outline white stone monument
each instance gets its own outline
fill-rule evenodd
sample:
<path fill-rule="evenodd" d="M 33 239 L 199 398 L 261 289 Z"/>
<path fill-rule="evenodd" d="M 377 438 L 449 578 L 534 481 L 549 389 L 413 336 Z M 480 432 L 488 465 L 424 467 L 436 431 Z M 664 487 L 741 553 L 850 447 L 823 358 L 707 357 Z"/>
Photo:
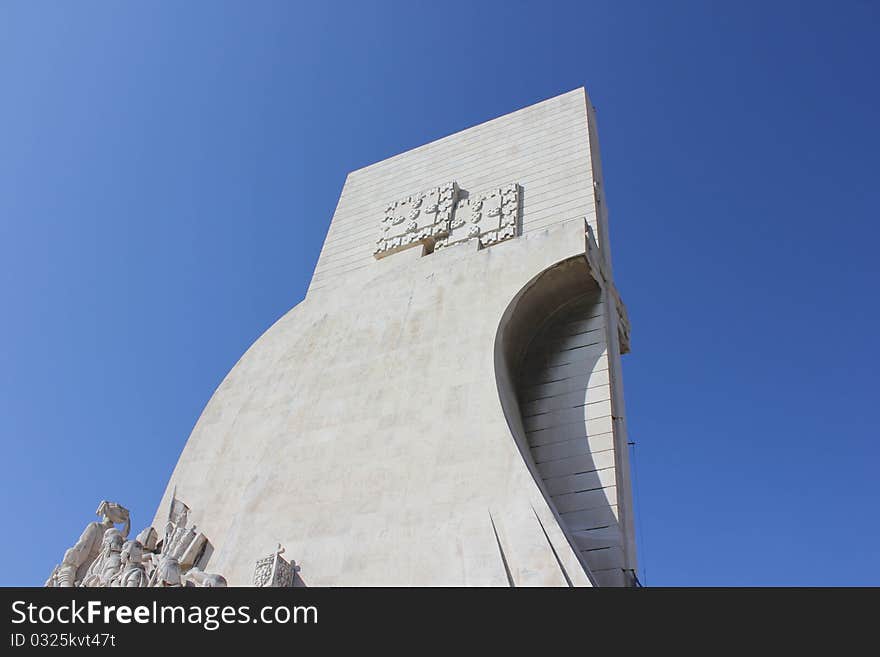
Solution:
<path fill-rule="evenodd" d="M 271 549 L 280 543 L 296 560 L 296 577 L 306 585 L 625 586 L 635 583 L 636 556 L 620 356 L 628 350 L 629 323 L 613 282 L 607 220 L 594 112 L 584 89 L 577 89 L 348 174 L 306 297 L 253 344 L 213 394 L 184 448 L 152 526 L 162 527 L 175 494 L 193 507 L 189 518 L 212 539 L 211 566 L 233 586 L 292 582 L 293 567 Z M 114 551 L 102 577 L 115 581 L 144 578 Z M 169 560 L 152 568 L 152 586 L 164 575 L 186 579 Z M 206 579 L 190 554 L 190 580 Z M 184 527 L 186 522 L 166 532 L 166 547 Z"/>

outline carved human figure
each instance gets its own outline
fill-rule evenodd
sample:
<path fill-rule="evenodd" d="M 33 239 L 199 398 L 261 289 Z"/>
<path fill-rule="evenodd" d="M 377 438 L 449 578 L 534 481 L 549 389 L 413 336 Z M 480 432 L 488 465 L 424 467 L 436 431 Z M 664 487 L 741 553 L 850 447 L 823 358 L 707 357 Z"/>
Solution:
<path fill-rule="evenodd" d="M 145 528 L 134 540 L 126 540 L 130 529 L 129 511 L 117 503 L 102 501 L 97 510 L 101 520 L 88 524 L 75 546 L 67 550 L 61 563 L 56 566 L 45 583 L 46 587 L 179 587 L 183 586 L 224 587 L 228 584 L 223 576 L 202 571 L 213 550 L 208 538 L 194 527 L 187 527 L 189 507 L 173 496 L 164 538 L 161 542 L 154 527 Z M 122 529 L 117 529 L 116 524 L 124 524 Z"/>
<path fill-rule="evenodd" d="M 193 567 L 185 574 L 184 579 L 186 583 L 191 583 L 198 587 L 227 587 L 227 581 L 222 575 L 218 574 L 206 573 L 197 567 Z"/>
<path fill-rule="evenodd" d="M 183 586 L 180 566 L 177 557 L 166 555 L 161 557 L 158 565 L 151 576 L 150 587 L 179 587 Z"/>
<path fill-rule="evenodd" d="M 186 552 L 197 536 L 196 530 L 195 526 L 187 528 L 181 525 L 169 529 L 166 534 L 166 540 L 163 544 L 161 553 L 176 557 L 179 561 Z"/>
<path fill-rule="evenodd" d="M 65 553 L 61 563 L 55 567 L 50 577 L 45 584 L 46 587 L 74 587 L 76 582 L 77 562 L 78 553 L 74 548 L 70 548 Z"/>
<path fill-rule="evenodd" d="M 108 586 L 111 579 L 118 573 L 122 566 L 122 558 L 121 553 L 125 538 L 122 532 L 114 527 L 110 527 L 105 531 L 99 555 L 89 567 L 80 585 L 84 587 L 101 587 Z"/>
<path fill-rule="evenodd" d="M 65 553 L 64 561 L 56 568 L 64 570 L 64 576 L 60 578 L 53 575 L 49 581 L 54 581 L 54 586 L 62 586 L 69 587 L 79 584 L 94 561 L 100 553 L 105 531 L 120 523 L 125 523 L 121 534 L 126 537 L 130 528 L 129 510 L 114 502 L 102 501 L 95 512 L 102 520 L 92 522 L 87 525 L 76 544 Z"/>
<path fill-rule="evenodd" d="M 173 495 L 172 501 L 159 555 L 152 555 L 153 567 L 150 574 L 150 587 L 177 587 L 186 585 L 185 575 L 196 565 L 203 566 L 202 560 L 210 547 L 208 540 L 201 532 L 197 532 L 195 526 L 187 527 L 189 507 Z"/>
<path fill-rule="evenodd" d="M 153 527 L 147 527 L 139 533 L 136 540 L 142 545 L 142 555 L 141 562 L 145 570 L 147 577 L 149 578 L 159 562 L 160 558 L 157 545 L 158 541 L 158 535 L 156 531 Z"/>
<path fill-rule="evenodd" d="M 148 578 L 142 561 L 143 551 L 143 547 L 138 540 L 129 540 L 124 543 L 121 552 L 121 567 L 117 574 L 111 579 L 109 585 L 112 587 L 146 587 L 148 583 Z"/>
<path fill-rule="evenodd" d="M 158 540 L 158 535 L 156 531 L 153 527 L 147 527 L 137 536 L 137 540 L 141 543 L 142 547 L 145 552 L 153 552 L 156 548 Z"/>

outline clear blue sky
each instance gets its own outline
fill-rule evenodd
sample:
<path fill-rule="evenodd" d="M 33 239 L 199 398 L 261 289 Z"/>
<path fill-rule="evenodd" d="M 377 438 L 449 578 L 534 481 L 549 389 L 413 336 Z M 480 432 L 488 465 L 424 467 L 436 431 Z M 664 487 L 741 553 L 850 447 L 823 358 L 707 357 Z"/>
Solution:
<path fill-rule="evenodd" d="M 444 2 L 42 2 L 20 0 L 0 4 L 0 426 L 4 541 L 0 542 L 0 585 L 40 585 L 105 497 L 131 507 L 136 532 L 150 520 L 182 446 L 212 391 L 250 343 L 303 296 L 347 171 L 585 84 L 598 110 L 617 279 L 634 323 L 632 353 L 624 358 L 627 405 L 636 454 L 641 574 L 648 585 L 880 584 L 878 381 L 880 198 L 880 90 L 880 5 L 872 2 Z"/>

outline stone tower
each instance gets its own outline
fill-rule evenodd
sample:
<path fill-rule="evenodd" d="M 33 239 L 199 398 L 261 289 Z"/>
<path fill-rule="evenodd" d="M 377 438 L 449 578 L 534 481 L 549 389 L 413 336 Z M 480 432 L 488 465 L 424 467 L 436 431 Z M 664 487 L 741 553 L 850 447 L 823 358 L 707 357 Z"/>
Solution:
<path fill-rule="evenodd" d="M 636 555 L 620 355 L 628 351 L 629 323 L 612 278 L 608 225 L 594 113 L 584 89 L 577 89 L 348 174 L 306 297 L 253 344 L 214 393 L 188 439 L 153 523 L 160 527 L 174 492 L 192 508 L 191 518 L 213 542 L 212 566 L 234 585 L 251 584 L 255 561 L 281 543 L 307 585 L 632 585 Z"/>

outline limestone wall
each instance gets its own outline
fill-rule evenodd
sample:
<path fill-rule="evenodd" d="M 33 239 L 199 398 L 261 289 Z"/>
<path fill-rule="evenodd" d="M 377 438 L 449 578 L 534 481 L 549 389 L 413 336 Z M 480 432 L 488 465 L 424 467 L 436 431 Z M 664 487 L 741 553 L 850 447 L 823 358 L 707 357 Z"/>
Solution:
<path fill-rule="evenodd" d="M 474 192 L 516 181 L 523 189 L 523 232 L 529 233 L 578 217 L 586 217 L 598 231 L 593 185 L 592 162 L 587 121 L 587 99 L 583 89 L 579 89 L 441 139 L 349 174 L 343 189 L 309 288 L 309 293 L 339 284 L 347 274 L 378 266 L 372 255 L 378 220 L 388 202 L 453 179 L 463 188 Z"/>

